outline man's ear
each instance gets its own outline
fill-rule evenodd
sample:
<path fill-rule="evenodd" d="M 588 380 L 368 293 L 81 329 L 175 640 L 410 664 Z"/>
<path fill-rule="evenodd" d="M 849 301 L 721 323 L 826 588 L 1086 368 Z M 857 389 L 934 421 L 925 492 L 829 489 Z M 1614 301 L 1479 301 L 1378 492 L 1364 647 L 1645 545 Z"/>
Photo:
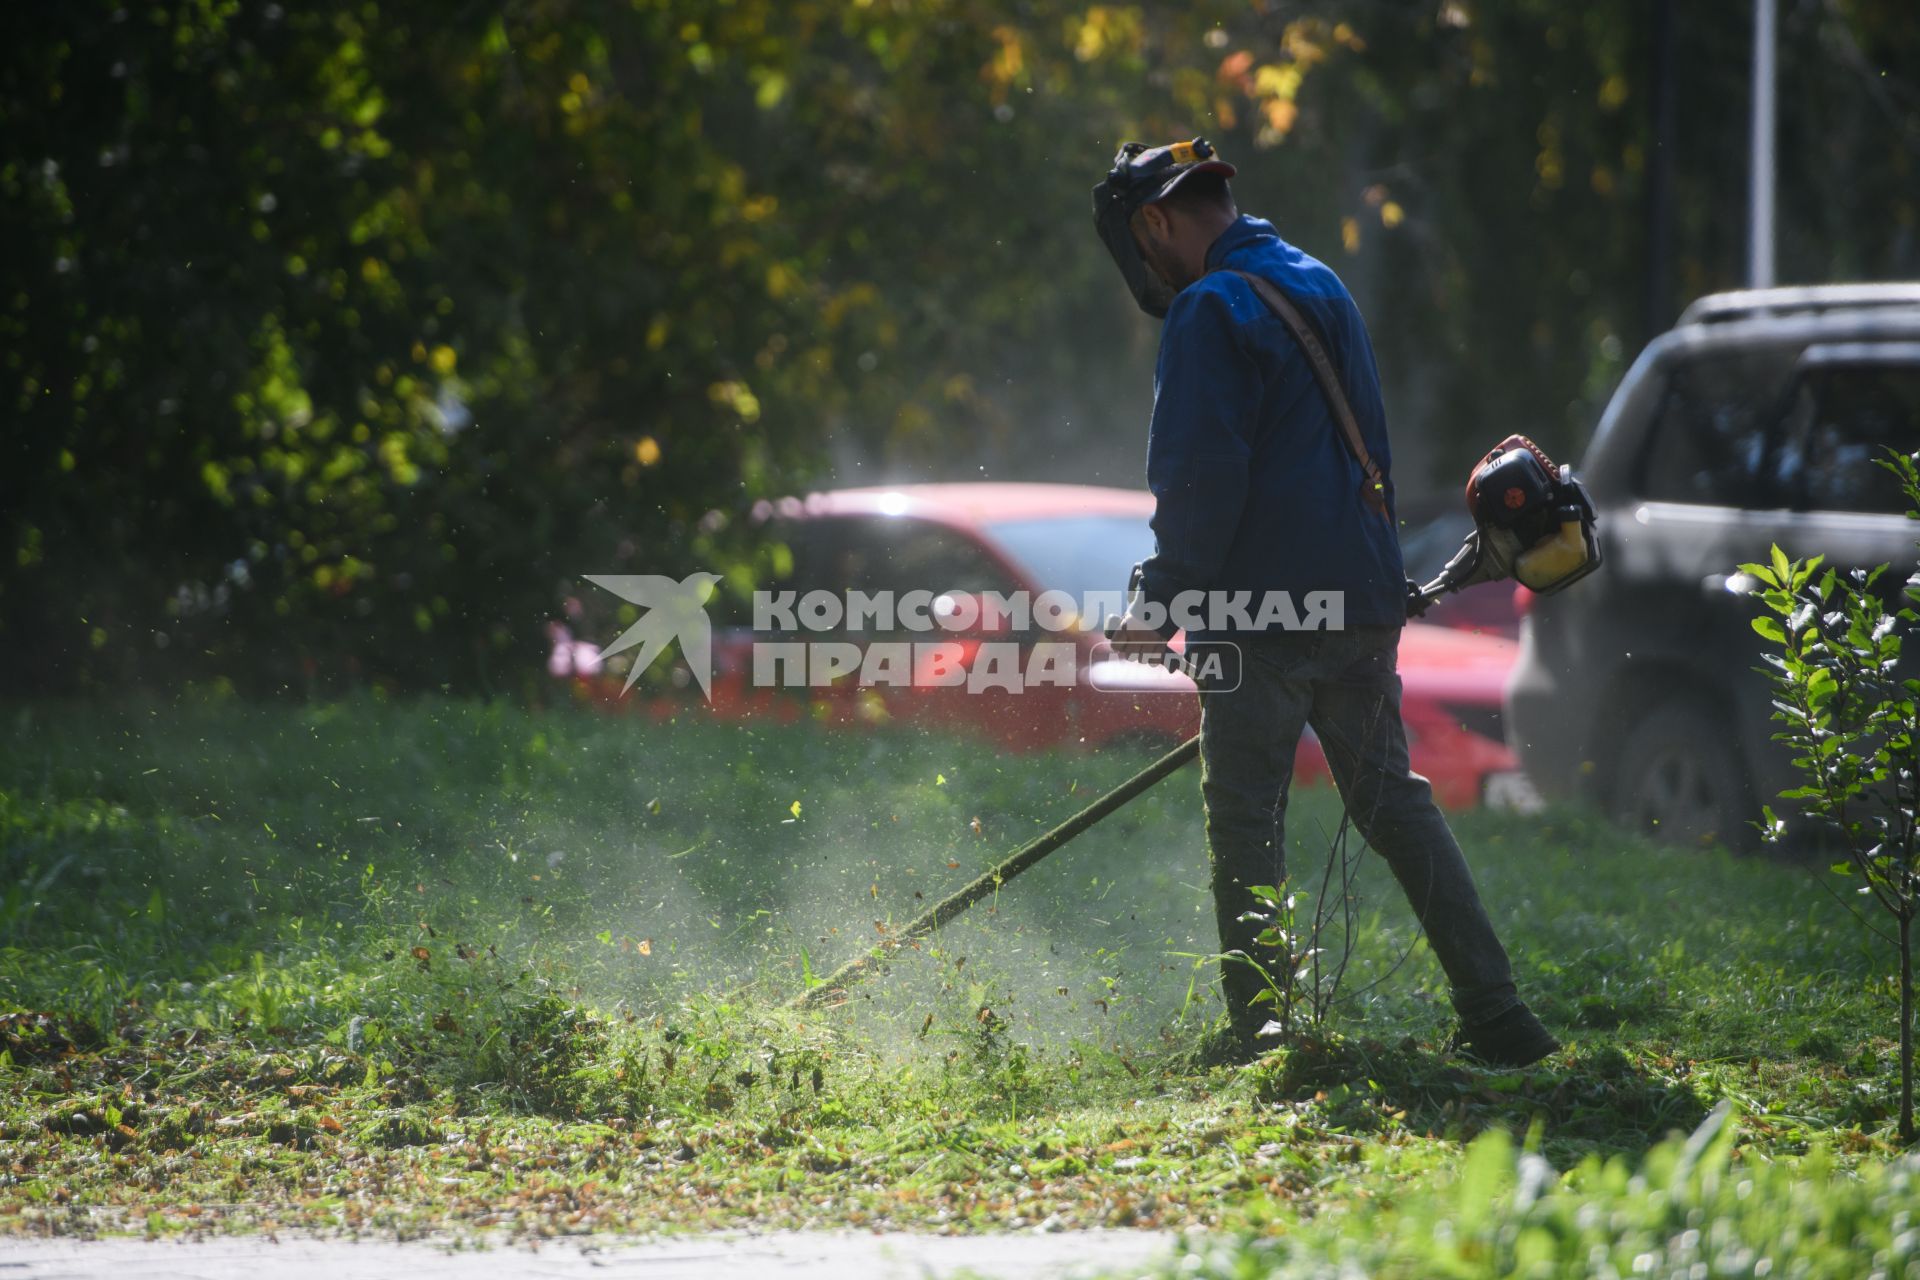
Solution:
<path fill-rule="evenodd" d="M 1164 242 L 1170 239 L 1172 229 L 1167 209 L 1155 204 L 1142 205 L 1135 215 L 1139 232 L 1154 241 Z"/>

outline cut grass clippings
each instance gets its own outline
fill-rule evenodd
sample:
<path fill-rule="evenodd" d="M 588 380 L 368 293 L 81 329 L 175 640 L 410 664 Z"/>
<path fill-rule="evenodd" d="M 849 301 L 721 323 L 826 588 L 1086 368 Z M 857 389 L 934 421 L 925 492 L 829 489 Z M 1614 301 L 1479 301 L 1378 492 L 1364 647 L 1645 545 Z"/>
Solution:
<path fill-rule="evenodd" d="M 1891 991 L 1883 957 L 1805 868 L 1650 848 L 1579 816 L 1466 815 L 1456 824 L 1527 995 L 1570 1049 L 1524 1073 L 1473 1071 L 1443 1051 L 1450 1025 L 1437 968 L 1383 867 L 1362 874 L 1358 948 L 1341 1007 L 1326 1030 L 1244 1072 L 1197 1066 L 1212 997 L 1212 927 L 1195 779 L 1180 774 L 914 948 L 836 1007 L 796 1014 L 781 1003 L 1146 762 L 1124 754 L 1009 757 L 988 746 L 896 732 L 656 723 L 565 709 L 371 700 L 296 709 L 216 701 L 15 710 L 0 738 L 0 1229 L 39 1232 L 284 1230 L 549 1234 L 757 1225 L 965 1230 L 1113 1225 L 1246 1230 L 1247 1257 L 1268 1234 L 1346 1220 L 1378 1240 L 1402 1230 L 1372 1216 L 1451 1194 L 1467 1138 L 1527 1132 L 1550 1168 L 1638 1168 L 1648 1149 L 1730 1101 L 1726 1162 L 1794 1168 L 1813 1149 L 1829 1181 L 1880 1168 L 1889 1155 Z M 1339 811 L 1327 793 L 1301 792 L 1290 816 L 1295 868 L 1311 867 Z"/>

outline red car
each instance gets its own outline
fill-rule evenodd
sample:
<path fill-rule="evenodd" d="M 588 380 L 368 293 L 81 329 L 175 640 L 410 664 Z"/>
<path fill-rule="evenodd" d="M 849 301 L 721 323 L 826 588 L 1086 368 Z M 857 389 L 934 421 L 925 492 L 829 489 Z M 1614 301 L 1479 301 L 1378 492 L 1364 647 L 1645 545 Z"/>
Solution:
<path fill-rule="evenodd" d="M 769 590 L 830 593 L 940 590 L 929 612 L 944 619 L 971 617 L 984 594 L 1063 592 L 1074 600 L 1121 591 L 1132 565 L 1152 552 L 1152 495 L 1138 491 L 1065 484 L 956 483 L 841 490 L 768 504 L 758 513 L 767 536 L 790 551 L 790 569 Z M 1072 683 L 1027 685 L 1018 691 L 937 683 L 916 667 L 911 683 L 874 686 L 853 674 L 795 693 L 755 681 L 754 646 L 775 638 L 744 628 L 716 627 L 709 707 L 722 718 L 811 716 L 854 725 L 884 721 L 962 729 L 1020 751 L 1060 746 L 1173 745 L 1198 731 L 1198 700 L 1187 676 L 1112 658 L 1100 634 L 1102 617 L 1072 619 L 1058 631 L 1013 633 L 997 618 L 954 631 L 882 633 L 865 626 L 804 637 L 859 647 L 904 640 L 946 642 L 967 666 L 991 644 L 1029 654 L 1034 639 L 1073 645 Z M 1438 802 L 1449 808 L 1525 803 L 1529 793 L 1503 738 L 1500 720 L 1505 680 L 1518 646 L 1503 637 L 1415 623 L 1407 626 L 1399 656 L 1413 766 L 1432 781 Z M 617 694 L 620 682 L 599 672 L 595 653 L 556 627 L 555 674 L 586 677 L 603 697 Z M 1325 780 L 1326 761 L 1309 731 L 1297 756 L 1300 781 Z"/>

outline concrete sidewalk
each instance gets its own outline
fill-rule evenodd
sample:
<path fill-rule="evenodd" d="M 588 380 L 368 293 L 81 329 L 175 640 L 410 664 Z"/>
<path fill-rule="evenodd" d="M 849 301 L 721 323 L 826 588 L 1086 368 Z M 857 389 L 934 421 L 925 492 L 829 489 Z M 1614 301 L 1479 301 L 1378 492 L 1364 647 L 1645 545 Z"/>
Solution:
<path fill-rule="evenodd" d="M 195 1241 L 32 1239 L 0 1236 L 0 1280 L 73 1280 L 100 1277 L 116 1280 L 428 1280 L 506 1280 L 510 1277 L 594 1277 L 609 1280 L 919 1280 L 968 1275 L 1004 1280 L 1076 1280 L 1105 1273 L 1133 1276 L 1169 1253 L 1173 1238 L 1167 1234 L 1118 1230 L 949 1237 L 903 1233 L 795 1232 L 678 1237 L 651 1240 L 575 1239 L 459 1250 L 440 1244 L 283 1237 L 280 1243 L 242 1236 Z"/>

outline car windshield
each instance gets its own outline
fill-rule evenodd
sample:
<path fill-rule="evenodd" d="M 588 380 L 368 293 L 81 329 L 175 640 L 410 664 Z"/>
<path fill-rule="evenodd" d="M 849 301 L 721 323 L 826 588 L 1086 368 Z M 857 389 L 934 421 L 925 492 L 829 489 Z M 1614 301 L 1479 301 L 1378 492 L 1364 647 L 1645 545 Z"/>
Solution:
<path fill-rule="evenodd" d="M 1069 514 L 1039 518 L 987 522 L 985 532 L 1045 590 L 1061 590 L 1083 603 L 1091 593 L 1124 593 L 1132 566 L 1152 554 L 1155 542 L 1145 519 L 1137 516 L 1089 514 Z"/>

